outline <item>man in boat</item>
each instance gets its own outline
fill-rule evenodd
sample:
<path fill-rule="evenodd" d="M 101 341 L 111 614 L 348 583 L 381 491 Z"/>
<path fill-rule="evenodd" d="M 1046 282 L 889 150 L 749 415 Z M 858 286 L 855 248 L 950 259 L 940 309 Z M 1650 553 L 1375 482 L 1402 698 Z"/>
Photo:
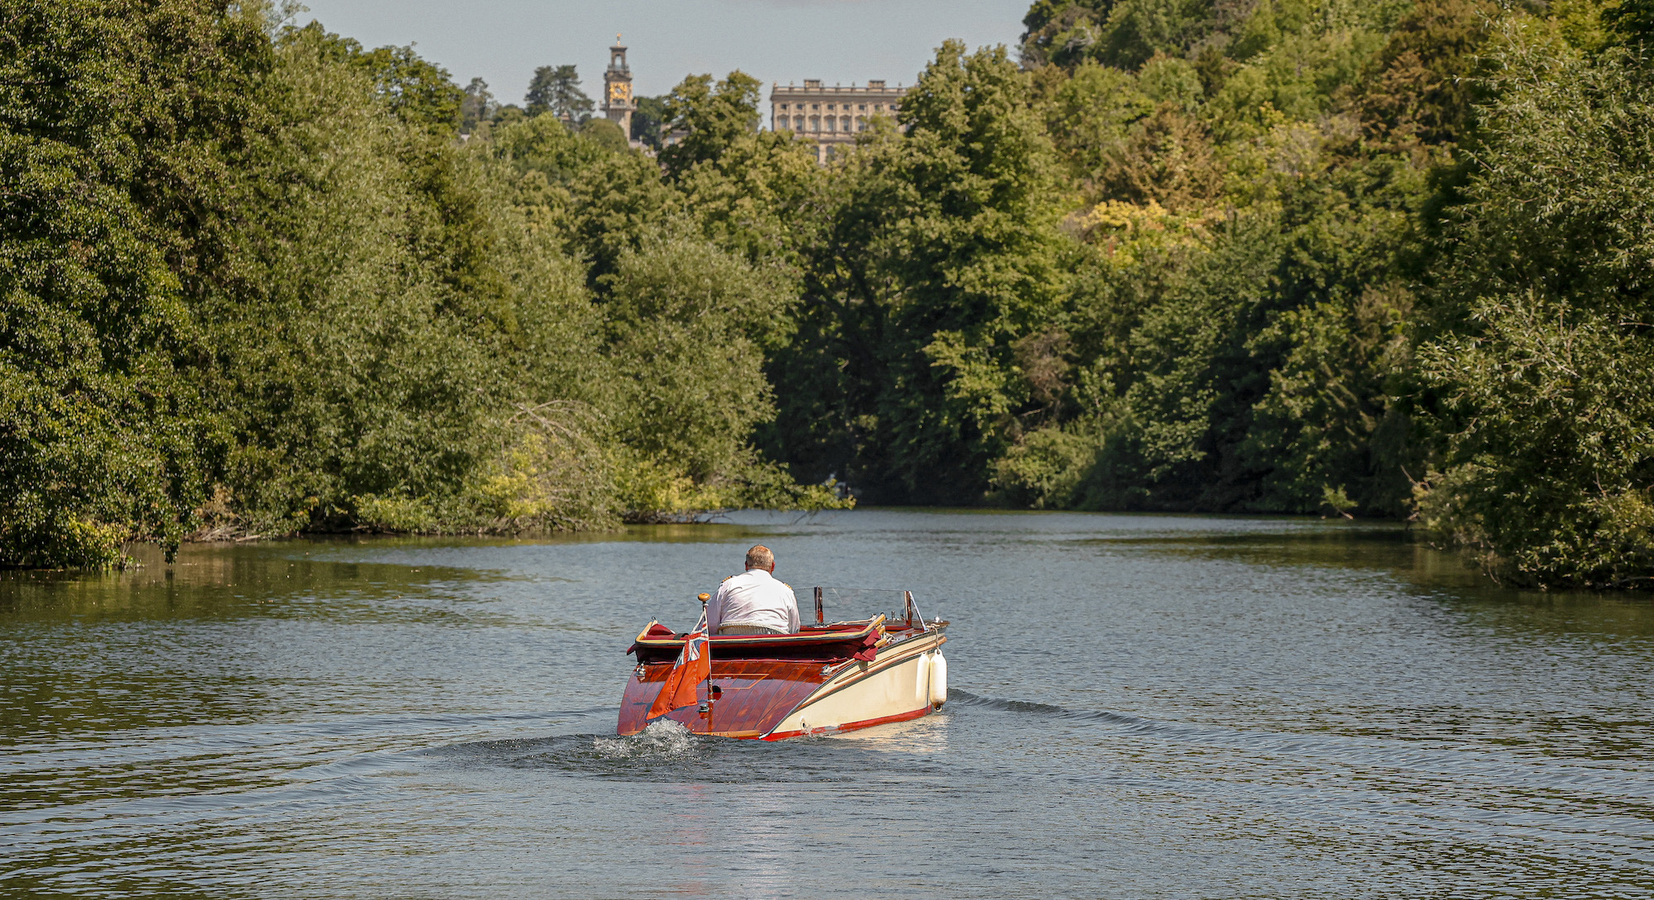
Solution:
<path fill-rule="evenodd" d="M 800 623 L 796 599 L 790 586 L 773 578 L 775 563 L 773 552 L 763 545 L 756 545 L 747 552 L 744 573 L 726 578 L 707 606 L 708 628 L 711 633 L 730 635 L 790 634 L 798 632 Z"/>

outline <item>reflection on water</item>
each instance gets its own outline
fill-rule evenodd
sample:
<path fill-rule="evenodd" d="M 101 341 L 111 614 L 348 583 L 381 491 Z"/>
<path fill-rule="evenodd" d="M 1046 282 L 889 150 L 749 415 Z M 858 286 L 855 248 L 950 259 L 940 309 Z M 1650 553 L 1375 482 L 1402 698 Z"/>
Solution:
<path fill-rule="evenodd" d="M 13 896 L 654 897 L 662 895 L 1056 897 L 1645 896 L 1654 861 L 1654 606 L 1639 597 L 1506 591 L 1389 527 L 1307 520 L 859 510 L 808 517 L 745 515 L 715 526 L 661 526 L 543 541 L 435 540 L 314 541 L 186 548 L 179 562 L 106 576 L 0 572 L 0 891 Z M 925 613 L 950 619 L 951 703 L 936 716 L 850 735 L 767 744 L 693 736 L 668 723 L 627 738 L 612 735 L 630 639 L 651 616 L 681 628 L 700 610 L 694 596 L 737 568 L 744 548 L 759 539 L 778 550 L 778 574 L 806 595 L 810 585 L 913 589 Z"/>

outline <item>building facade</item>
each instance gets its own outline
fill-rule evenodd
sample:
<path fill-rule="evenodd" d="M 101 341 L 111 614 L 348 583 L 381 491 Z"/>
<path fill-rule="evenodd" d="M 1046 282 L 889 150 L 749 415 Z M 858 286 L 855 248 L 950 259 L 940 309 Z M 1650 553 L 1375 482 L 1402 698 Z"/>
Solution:
<path fill-rule="evenodd" d="M 842 149 L 853 145 L 858 133 L 867 129 L 872 118 L 883 116 L 894 120 L 907 87 L 887 87 L 883 80 L 870 80 L 865 87 L 824 86 L 819 79 L 805 79 L 802 87 L 772 85 L 771 102 L 771 128 L 776 131 L 789 131 L 814 144 L 820 161 L 826 162 Z"/>
<path fill-rule="evenodd" d="M 631 116 L 637 108 L 632 88 L 632 78 L 626 58 L 627 48 L 619 43 L 621 36 L 617 34 L 617 43 L 610 47 L 610 62 L 604 76 L 604 86 L 602 110 L 606 117 L 620 126 L 627 139 L 631 138 Z"/>

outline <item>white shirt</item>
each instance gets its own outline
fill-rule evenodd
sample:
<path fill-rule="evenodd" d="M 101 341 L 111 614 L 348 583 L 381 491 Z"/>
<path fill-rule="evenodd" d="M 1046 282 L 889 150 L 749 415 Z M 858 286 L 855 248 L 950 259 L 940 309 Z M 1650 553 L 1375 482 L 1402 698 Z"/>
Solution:
<path fill-rule="evenodd" d="M 721 625 L 762 626 L 791 633 L 797 633 L 800 625 L 796 599 L 790 587 L 776 579 L 765 569 L 749 569 L 745 573 L 725 579 L 707 607 L 709 633 L 716 633 Z"/>

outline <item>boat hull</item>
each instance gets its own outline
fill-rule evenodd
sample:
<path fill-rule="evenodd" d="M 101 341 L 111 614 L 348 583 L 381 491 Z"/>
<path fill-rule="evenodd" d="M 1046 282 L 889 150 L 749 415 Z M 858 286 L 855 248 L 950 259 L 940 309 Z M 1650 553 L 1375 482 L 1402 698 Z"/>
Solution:
<path fill-rule="evenodd" d="M 897 646 L 892 653 L 881 653 L 871 662 L 855 661 L 826 681 L 809 697 L 773 727 L 764 739 L 774 740 L 807 735 L 834 733 L 918 718 L 932 711 L 930 672 L 931 657 L 945 639 L 938 633 L 933 639 L 917 638 Z"/>
<path fill-rule="evenodd" d="M 718 644 L 713 645 L 710 677 L 697 693 L 699 705 L 681 708 L 664 716 L 683 725 L 692 732 L 737 738 L 775 740 L 807 735 L 835 733 L 922 717 L 933 710 L 930 662 L 947 639 L 941 630 L 892 634 L 892 640 L 862 658 L 782 659 L 746 658 L 720 658 Z M 617 733 L 637 733 L 650 723 L 647 714 L 671 668 L 671 662 L 658 659 L 638 663 L 628 681 L 620 710 Z M 714 686 L 715 701 L 708 703 L 708 690 Z"/>

